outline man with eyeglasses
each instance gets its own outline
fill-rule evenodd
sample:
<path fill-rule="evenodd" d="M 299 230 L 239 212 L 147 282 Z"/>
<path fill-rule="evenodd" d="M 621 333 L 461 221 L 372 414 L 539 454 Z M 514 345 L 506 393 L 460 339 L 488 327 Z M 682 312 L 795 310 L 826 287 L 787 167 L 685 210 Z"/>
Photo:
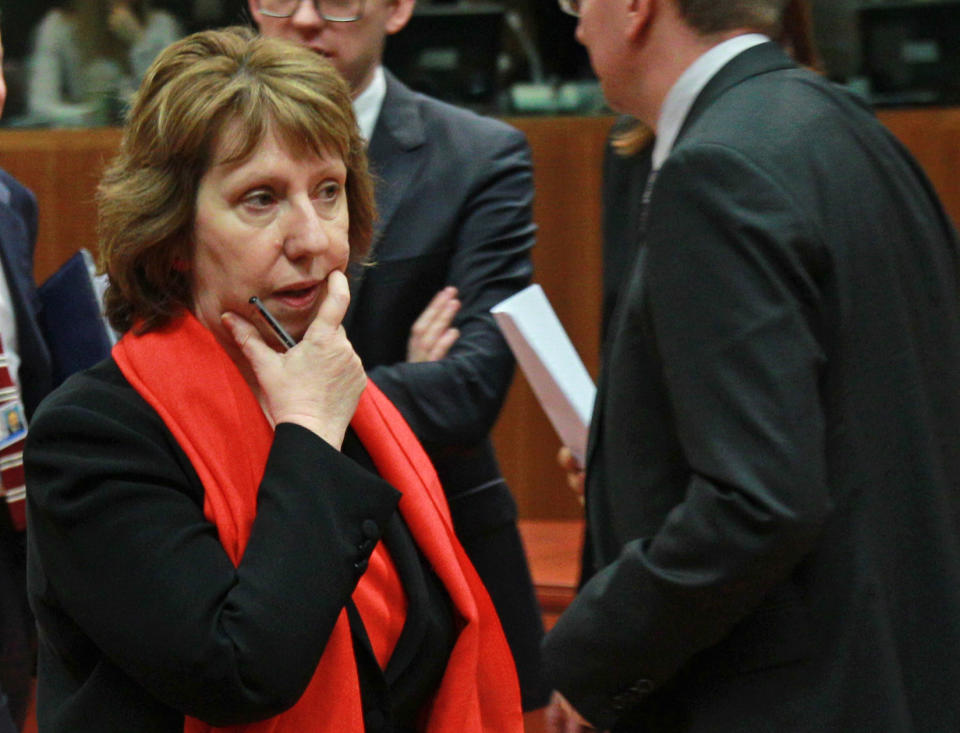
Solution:
<path fill-rule="evenodd" d="M 530 252 L 536 235 L 532 217 L 533 181 L 529 148 L 523 135 L 513 127 L 411 91 L 380 65 L 387 36 L 401 31 L 413 12 L 414 0 L 248 0 L 251 15 L 263 34 L 293 40 L 327 57 L 348 81 L 377 182 L 378 228 L 371 256 L 376 266 L 353 272 L 351 305 L 343 325 L 373 380 L 399 408 L 430 454 L 447 494 L 457 534 L 493 598 L 515 658 L 526 710 L 543 706 L 549 697 L 540 672 L 541 619 L 517 526 L 515 503 L 500 473 L 489 436 L 514 373 L 512 356 L 488 310 L 528 284 L 532 275 Z"/>
<path fill-rule="evenodd" d="M 610 325 L 586 460 L 585 499 L 593 574 L 544 641 L 544 667 L 565 712 L 553 729 L 570 732 L 590 725 L 617 733 L 946 733 L 960 726 L 960 240 L 920 168 L 859 99 L 795 64 L 773 43 L 786 0 L 561 0 L 562 7 L 579 15 L 578 30 L 610 105 L 645 122 L 656 134 L 636 253 Z"/>

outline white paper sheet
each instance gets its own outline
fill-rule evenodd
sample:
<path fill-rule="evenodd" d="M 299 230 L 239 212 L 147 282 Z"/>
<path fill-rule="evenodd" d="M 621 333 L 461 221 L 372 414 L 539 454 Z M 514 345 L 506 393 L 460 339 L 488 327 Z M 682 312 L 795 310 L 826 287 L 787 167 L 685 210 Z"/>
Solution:
<path fill-rule="evenodd" d="M 534 284 L 496 305 L 491 310 L 533 391 L 561 440 L 571 451 L 582 467 L 584 463 L 588 431 L 596 389 L 589 374 L 540 286 Z"/>

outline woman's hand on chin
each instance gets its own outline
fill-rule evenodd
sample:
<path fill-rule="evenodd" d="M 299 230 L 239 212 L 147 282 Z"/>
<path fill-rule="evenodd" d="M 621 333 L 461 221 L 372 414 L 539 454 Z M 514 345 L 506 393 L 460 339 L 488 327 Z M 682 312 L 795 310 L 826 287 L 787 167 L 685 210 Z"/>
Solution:
<path fill-rule="evenodd" d="M 223 322 L 252 368 L 261 388 L 265 410 L 274 423 L 289 422 L 298 424 L 314 432 L 336 448 L 340 449 L 345 433 L 366 383 L 366 375 L 360 360 L 346 336 L 342 323 L 349 301 L 349 289 L 346 277 L 341 271 L 334 271 L 327 277 L 327 291 L 315 318 L 298 345 L 281 354 L 269 346 L 253 324 L 234 313 L 226 313 L 221 317 Z"/>

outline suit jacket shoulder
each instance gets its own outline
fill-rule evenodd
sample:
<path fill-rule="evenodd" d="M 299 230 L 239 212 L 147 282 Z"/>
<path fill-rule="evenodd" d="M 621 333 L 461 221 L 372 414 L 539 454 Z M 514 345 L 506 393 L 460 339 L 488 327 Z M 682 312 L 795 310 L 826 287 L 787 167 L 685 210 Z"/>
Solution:
<path fill-rule="evenodd" d="M 22 218 L 27 230 L 27 244 L 32 255 L 36 235 L 37 219 L 37 204 L 35 196 L 31 190 L 24 186 L 6 171 L 0 168 L 0 205 L 8 205 Z"/>
<path fill-rule="evenodd" d="M 457 147 L 456 157 L 462 160 L 473 151 L 485 151 L 481 157 L 487 157 L 491 154 L 487 147 L 491 142 L 505 144 L 525 140 L 523 133 L 503 121 L 480 115 L 470 110 L 450 104 L 410 89 L 390 73 L 385 71 L 387 80 L 387 92 L 371 143 L 371 155 L 375 160 L 382 149 L 378 137 L 385 136 L 406 149 L 429 143 L 441 143 L 453 137 L 464 147 Z M 441 139 L 434 138 L 435 134 L 441 134 Z"/>
<path fill-rule="evenodd" d="M 8 275 L 20 281 L 28 280 L 33 283 L 33 257 L 37 226 L 37 204 L 34 194 L 3 169 L 0 169 L 0 240 L 9 270 Z"/>

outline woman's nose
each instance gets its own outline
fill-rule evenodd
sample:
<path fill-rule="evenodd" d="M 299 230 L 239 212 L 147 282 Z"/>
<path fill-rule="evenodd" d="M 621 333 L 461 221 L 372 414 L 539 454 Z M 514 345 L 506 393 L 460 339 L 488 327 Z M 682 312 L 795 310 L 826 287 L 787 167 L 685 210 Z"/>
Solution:
<path fill-rule="evenodd" d="M 284 243 L 284 250 L 287 257 L 292 260 L 323 255 L 330 247 L 331 241 L 330 222 L 319 215 L 311 201 L 304 202 L 291 202 L 290 208 L 287 214 L 287 224 Z"/>

